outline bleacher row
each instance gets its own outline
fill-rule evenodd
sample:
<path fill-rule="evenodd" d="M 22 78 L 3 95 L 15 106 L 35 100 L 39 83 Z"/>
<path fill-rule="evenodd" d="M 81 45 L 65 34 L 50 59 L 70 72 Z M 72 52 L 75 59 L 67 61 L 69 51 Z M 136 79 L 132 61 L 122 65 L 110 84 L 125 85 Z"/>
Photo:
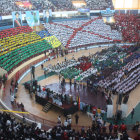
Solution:
<path fill-rule="evenodd" d="M 1 31 L 0 34 L 2 35 L 0 41 L 0 66 L 9 72 L 19 64 L 24 62 L 25 60 L 35 56 L 36 55 L 41 53 L 53 47 L 42 38 L 38 35 L 39 33 L 41 35 L 49 32 L 45 31 L 38 32 L 38 34 L 36 32 L 33 32 L 31 28 L 27 26 L 24 26 L 19 28 L 18 27 L 16 28 L 9 29 L 5 31 Z"/>
<path fill-rule="evenodd" d="M 1 48 L 1 52 L 0 56 L 4 54 L 8 53 L 8 52 L 16 49 L 30 44 L 33 43 L 37 42 L 38 40 L 42 40 L 41 37 L 34 32 L 30 32 L 32 33 L 25 33 L 27 34 L 21 33 L 23 34 L 18 34 L 18 35 L 5 38 L 3 38 L 0 42 Z"/>
<path fill-rule="evenodd" d="M 20 7 L 16 5 L 16 2 L 18 1 L 12 0 L 1 0 L 0 3 L 1 7 L 0 10 L 0 14 L 3 15 L 11 15 L 12 10 L 13 11 L 17 11 L 34 10 L 40 10 L 42 13 L 42 10 L 51 9 L 54 11 L 63 11 L 67 10 L 66 11 L 74 10 L 78 9 L 72 4 L 72 0 L 58 0 L 60 1 L 56 0 L 28 0 L 28 2 L 32 4 L 32 7 L 28 8 L 28 4 L 26 8 L 25 6 Z M 84 7 L 84 8 L 88 8 L 92 10 L 105 10 L 106 8 L 110 8 L 114 9 L 113 8 L 112 0 L 85 0 L 86 4 Z M 24 0 L 20 0 L 20 2 L 27 2 Z"/>
<path fill-rule="evenodd" d="M 140 41 L 140 37 L 139 33 L 140 27 L 140 22 L 138 18 L 138 15 L 121 14 L 113 16 L 115 17 L 115 22 L 116 20 L 115 25 L 118 29 L 119 27 L 119 31 L 122 32 L 123 39 L 126 43 L 126 41 L 132 42 L 136 42 Z"/>
<path fill-rule="evenodd" d="M 113 73 L 108 77 L 105 79 L 100 81 L 99 84 L 102 88 L 108 88 L 110 87 L 118 93 L 120 93 L 125 94 L 129 92 L 137 86 L 140 82 L 140 66 L 139 68 L 140 64 L 140 53 L 138 53 L 136 58 L 133 58 L 133 61 L 131 57 L 131 61 L 126 65 L 119 70 Z"/>
<path fill-rule="evenodd" d="M 24 26 L 20 27 L 12 28 L 0 31 L 0 39 L 1 39 L 12 36 L 22 33 L 28 33 L 33 31 L 31 27 L 27 26 Z"/>
<path fill-rule="evenodd" d="M 52 23 L 48 23 L 44 25 L 48 30 L 51 34 L 53 34 L 62 42 L 64 46 L 69 47 L 75 47 L 77 46 L 90 44 L 97 43 L 101 42 L 101 43 L 105 42 L 120 41 L 122 40 L 122 35 L 116 30 L 111 30 L 110 26 L 105 24 L 101 18 L 96 16 L 92 16 L 91 19 L 83 20 L 65 21 Z"/>

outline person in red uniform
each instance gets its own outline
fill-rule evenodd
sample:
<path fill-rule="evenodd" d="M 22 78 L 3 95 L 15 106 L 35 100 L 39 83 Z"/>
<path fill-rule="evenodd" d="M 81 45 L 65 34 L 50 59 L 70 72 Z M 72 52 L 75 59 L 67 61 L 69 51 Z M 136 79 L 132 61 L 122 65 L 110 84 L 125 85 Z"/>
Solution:
<path fill-rule="evenodd" d="M 115 134 L 116 133 L 118 132 L 118 125 L 116 123 L 113 128 Z"/>
<path fill-rule="evenodd" d="M 125 124 L 123 122 L 120 127 L 120 129 L 122 133 L 126 131 L 127 129 Z"/>
<path fill-rule="evenodd" d="M 94 106 L 93 105 L 92 110 L 93 114 L 96 115 L 96 110 L 98 109 Z"/>

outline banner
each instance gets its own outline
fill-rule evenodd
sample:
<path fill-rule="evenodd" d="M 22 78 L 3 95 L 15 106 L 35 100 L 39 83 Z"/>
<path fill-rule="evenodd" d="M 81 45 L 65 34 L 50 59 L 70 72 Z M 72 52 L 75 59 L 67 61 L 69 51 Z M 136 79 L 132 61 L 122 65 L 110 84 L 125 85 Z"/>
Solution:
<path fill-rule="evenodd" d="M 113 16 L 115 12 L 115 10 L 111 10 L 110 8 L 106 8 L 106 10 L 102 10 L 101 13 L 102 16 Z"/>
<path fill-rule="evenodd" d="M 32 26 L 36 26 L 40 24 L 39 17 L 39 11 L 26 11 L 26 20 L 28 25 L 32 27 Z"/>
<path fill-rule="evenodd" d="M 48 23 L 49 21 L 49 15 L 50 17 L 49 12 L 48 10 L 43 10 L 43 18 L 45 23 Z"/>
<path fill-rule="evenodd" d="M 18 27 L 22 26 L 22 16 L 21 11 L 14 11 L 13 13 L 12 11 L 13 23 L 13 29 L 14 27 Z"/>
<path fill-rule="evenodd" d="M 50 9 L 48 10 L 43 10 L 43 18 L 45 23 L 51 22 L 50 21 L 51 16 L 52 18 L 52 10 Z"/>
<path fill-rule="evenodd" d="M 54 36 L 51 36 L 43 38 L 54 48 L 56 48 L 60 46 L 61 44 L 61 42 Z"/>
<path fill-rule="evenodd" d="M 113 105 L 107 105 L 107 118 L 112 118 L 113 116 Z"/>
<path fill-rule="evenodd" d="M 79 7 L 78 12 L 82 13 L 86 13 L 90 12 L 90 9 L 80 8 Z"/>
<path fill-rule="evenodd" d="M 33 6 L 30 2 L 26 1 L 19 1 L 15 2 L 18 7 L 21 8 L 31 9 Z"/>

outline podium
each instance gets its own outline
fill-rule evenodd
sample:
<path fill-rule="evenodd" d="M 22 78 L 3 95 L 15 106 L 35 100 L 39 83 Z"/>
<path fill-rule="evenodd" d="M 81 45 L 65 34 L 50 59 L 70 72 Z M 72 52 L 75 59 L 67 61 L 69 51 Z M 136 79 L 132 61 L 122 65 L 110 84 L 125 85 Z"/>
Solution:
<path fill-rule="evenodd" d="M 113 105 L 107 105 L 107 118 L 112 118 L 113 116 Z"/>
<path fill-rule="evenodd" d="M 122 118 L 126 118 L 127 116 L 128 108 L 127 104 L 121 104 L 122 117 Z"/>

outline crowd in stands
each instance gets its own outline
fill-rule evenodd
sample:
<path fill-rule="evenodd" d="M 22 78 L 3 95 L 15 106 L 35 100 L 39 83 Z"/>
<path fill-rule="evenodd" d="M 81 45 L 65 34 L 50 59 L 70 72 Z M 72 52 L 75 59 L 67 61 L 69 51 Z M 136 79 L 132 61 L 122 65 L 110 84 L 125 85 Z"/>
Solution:
<path fill-rule="evenodd" d="M 23 120 L 19 122 L 13 117 L 6 113 L 0 113 L 0 139 L 3 140 L 14 139 L 23 140 L 30 140 L 28 139 L 37 140 L 35 139 L 42 140 L 73 140 L 71 139 L 80 140 L 107 140 L 128 140 L 130 139 L 127 133 L 127 127 L 123 122 L 121 125 L 111 124 L 107 127 L 106 123 L 102 121 L 103 120 L 99 117 L 96 117 L 91 126 L 88 126 L 90 127 L 86 129 L 84 126 L 80 129 L 82 130 L 77 131 L 71 127 L 71 123 L 72 121 L 70 117 L 67 117 L 63 124 L 63 122 L 61 120 L 61 116 L 58 117 L 58 120 L 57 125 L 48 131 L 42 130 L 40 128 L 36 127 L 38 126 L 34 123 L 30 125 L 29 126 L 26 122 L 26 120 L 23 116 Z M 75 117 L 75 121 L 77 125 L 79 117 L 76 113 Z M 135 140 L 139 140 L 139 135 L 135 137 Z M 120 131 L 123 134 L 119 134 Z M 108 132 L 109 130 L 109 134 Z"/>
<path fill-rule="evenodd" d="M 48 0 L 36 0 L 38 1 L 34 0 L 30 0 L 31 4 L 33 5 L 33 9 L 38 10 L 42 12 L 43 10 L 50 9 L 54 10 L 55 6 L 56 5 L 52 5 L 54 4 Z"/>
<path fill-rule="evenodd" d="M 82 81 L 80 80 L 84 80 L 87 77 L 91 77 L 90 79 L 91 83 L 96 83 L 101 77 L 101 80 L 104 76 L 104 78 L 110 75 L 110 73 L 111 73 L 119 68 L 122 64 L 121 59 L 125 57 L 126 57 L 126 53 L 125 53 L 123 48 L 115 46 L 113 47 L 112 47 L 102 50 L 102 51 L 92 55 L 93 54 L 89 54 L 88 58 L 87 56 L 89 62 L 93 63 L 92 64 L 91 68 L 87 69 L 86 71 L 81 73 L 76 77 L 75 77 L 76 79 Z M 96 77 L 98 79 L 94 80 L 96 79 L 92 77 Z M 97 76 L 100 75 L 99 77 Z M 91 87 L 92 89 L 92 86 Z"/>
<path fill-rule="evenodd" d="M 16 11 L 20 10 L 16 5 L 14 0 L 1 0 L 0 3 L 1 7 L 0 10 L 0 14 L 1 16 L 6 15 L 12 15 L 10 14 L 14 11 Z"/>
<path fill-rule="evenodd" d="M 140 62 L 140 58 L 137 59 L 135 59 L 127 64 L 126 66 L 122 67 L 123 68 L 118 71 L 113 73 L 112 73 L 110 77 L 108 77 L 104 80 L 100 81 L 99 85 L 102 87 L 107 88 L 111 87 L 113 91 L 114 90 L 118 93 L 122 93 L 124 94 L 129 92 L 137 86 L 140 82 L 140 67 L 139 69 Z"/>
<path fill-rule="evenodd" d="M 61 42 L 65 47 L 67 43 L 67 42 L 71 35 L 72 35 L 73 31 L 72 29 L 57 25 L 58 24 L 50 24 L 48 23 L 44 25 L 45 27 L 50 33 L 51 34 L 55 35 Z"/>
<path fill-rule="evenodd" d="M 34 56 L 38 54 L 42 53 L 48 49 L 52 48 L 52 46 L 51 45 L 47 43 L 47 41 L 42 38 L 37 34 L 34 31 L 33 33 L 31 28 L 27 26 L 22 26 L 24 27 L 18 27 L 5 30 L 0 32 L 0 38 L 1 36 L 0 43 L 0 67 L 1 67 L 9 72 L 10 71 L 16 66 L 20 63 L 23 63 L 26 59 Z"/>
<path fill-rule="evenodd" d="M 129 92 L 133 89 L 139 84 L 140 80 L 140 75 L 139 71 L 140 59 L 139 46 L 128 46 L 126 47 L 115 46 L 108 48 L 96 53 L 97 54 L 91 54 L 87 57 L 84 56 L 78 59 L 78 61 L 73 59 L 71 60 L 66 60 L 60 64 L 58 60 L 57 65 L 51 66 L 49 71 L 54 71 L 69 79 L 73 79 L 73 78 L 78 81 L 81 81 L 85 79 L 85 78 L 89 78 L 92 84 L 92 85 L 96 84 L 100 87 L 104 88 L 105 89 L 110 89 L 115 93 L 120 93 L 125 94 Z M 95 79 L 96 76 L 96 81 Z"/>
<path fill-rule="evenodd" d="M 58 8 L 54 10 L 58 11 L 62 10 L 61 11 L 63 10 L 64 11 L 70 10 L 74 10 L 74 7 L 71 0 L 58 0 L 60 1 L 54 0 L 48 0 L 54 5 L 56 6 L 54 7 Z"/>
<path fill-rule="evenodd" d="M 12 15 L 10 14 L 14 11 L 18 11 L 33 10 L 40 10 L 42 13 L 42 10 L 51 9 L 54 11 L 67 11 L 67 10 L 69 11 L 76 10 L 76 6 L 75 8 L 73 4 L 72 5 L 72 0 L 58 0 L 60 1 L 54 0 L 29 0 L 29 3 L 32 4 L 32 7 L 27 7 L 21 6 L 23 7 L 16 5 L 16 1 L 14 0 L 1 0 L 0 3 L 1 7 L 0 12 L 1 15 Z M 113 10 L 112 0 L 97 0 L 99 1 L 93 0 L 87 0 L 85 1 L 87 5 L 83 7 L 85 8 L 89 8 L 91 10 L 105 10 L 107 8 L 112 8 Z M 20 0 L 20 2 L 25 2 L 25 0 Z"/>
<path fill-rule="evenodd" d="M 89 25 L 84 27 L 83 30 L 90 31 L 88 32 L 92 31 L 96 34 L 98 34 L 104 36 L 108 38 L 111 38 L 113 40 L 117 40 L 115 41 L 123 39 L 122 38 L 121 32 L 120 34 L 117 30 L 112 30 L 110 26 L 105 24 L 103 21 L 103 19 L 98 19 L 96 20 Z"/>
<path fill-rule="evenodd" d="M 87 4 L 87 6 L 86 7 L 90 9 L 97 10 L 103 10 L 107 8 L 109 8 L 113 9 L 113 5 L 112 0 L 97 0 L 99 1 L 95 0 L 85 0 Z"/>
<path fill-rule="evenodd" d="M 22 33 L 29 33 L 33 31 L 31 27 L 27 26 L 24 26 L 20 27 L 12 28 L 0 31 L 0 39 L 1 39 L 12 36 Z"/>
<path fill-rule="evenodd" d="M 122 38 L 121 34 L 116 30 L 111 30 L 110 26 L 105 24 L 102 19 L 101 19 L 98 17 L 91 17 L 91 19 L 85 20 L 64 21 L 60 22 L 51 23 L 47 23 L 45 26 L 48 31 L 52 34 L 53 34 L 61 41 L 64 46 L 69 47 L 73 47 L 77 46 L 90 44 L 104 42 L 120 41 Z"/>
<path fill-rule="evenodd" d="M 43 0 L 37 0 L 39 1 L 33 0 L 29 0 L 29 3 L 33 5 L 30 7 L 22 6 L 22 7 L 17 5 L 17 4 L 15 3 L 19 1 L 11 0 L 1 0 L 0 3 L 1 6 L 0 13 L 1 16 L 8 15 L 12 15 L 10 14 L 14 11 L 20 11 L 35 10 L 40 10 L 42 13 L 43 8 L 45 11 L 47 7 L 47 9 L 50 8 L 53 10 L 56 9 L 55 5 L 53 5 L 50 1 L 46 0 L 45 1 Z M 20 0 L 21 4 L 23 2 L 27 2 L 24 0 Z"/>
<path fill-rule="evenodd" d="M 138 17 L 138 15 L 122 14 L 118 14 L 117 16 L 117 14 L 113 17 L 115 17 L 115 27 L 122 33 L 123 39 L 126 43 L 126 41 L 131 42 L 139 42 L 140 40 L 140 36 L 139 32 L 140 28 L 140 23 Z"/>
<path fill-rule="evenodd" d="M 124 57 L 120 59 L 122 61 L 122 65 L 121 63 L 115 68 L 117 68 L 115 71 L 115 69 L 111 72 L 109 73 L 113 73 L 111 75 L 109 74 L 105 76 L 100 81 L 98 84 L 103 88 L 111 89 L 113 92 L 114 93 L 120 93 L 124 94 L 128 93 L 138 85 L 140 81 L 139 72 L 140 59 L 139 46 L 133 46 L 123 49 L 123 52 L 125 52 Z"/>
<path fill-rule="evenodd" d="M 27 140 L 31 139 L 34 140 L 39 139 L 37 140 L 47 139 L 48 134 L 47 132 L 42 130 L 35 126 L 37 126 L 37 125 L 33 123 L 32 125 L 28 125 L 26 124 L 26 120 L 24 117 L 23 120 L 24 121 L 18 122 L 17 121 L 13 116 L 12 118 L 9 114 L 5 113 L 0 113 L 0 139 L 3 140 L 7 140 L 11 139 L 16 140 L 16 139 L 21 140 Z"/>

